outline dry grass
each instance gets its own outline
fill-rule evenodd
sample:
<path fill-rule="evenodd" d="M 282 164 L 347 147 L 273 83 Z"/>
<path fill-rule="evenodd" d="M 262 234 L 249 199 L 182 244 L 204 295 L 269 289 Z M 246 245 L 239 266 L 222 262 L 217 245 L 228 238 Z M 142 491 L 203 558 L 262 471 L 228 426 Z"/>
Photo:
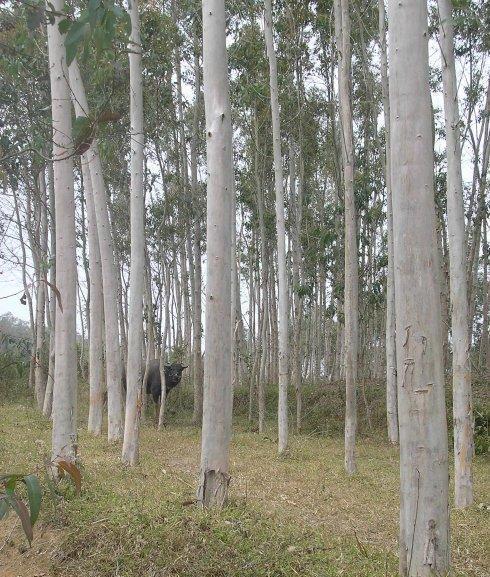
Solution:
<path fill-rule="evenodd" d="M 232 464 L 231 506 L 221 514 L 205 513 L 186 503 L 194 498 L 199 455 L 199 435 L 196 429 L 181 424 L 169 426 L 161 433 L 144 426 L 141 442 L 141 464 L 133 469 L 124 468 L 119 461 L 119 446 L 108 446 L 104 438 L 93 438 L 80 429 L 80 454 L 84 477 L 84 491 L 80 498 L 69 497 L 54 511 L 50 505 L 46 505 L 32 550 L 26 552 L 19 529 L 0 555 L 0 574 L 9 576 L 62 575 L 98 576 L 240 576 L 384 576 L 397 574 L 396 545 L 398 514 L 398 451 L 383 442 L 363 439 L 358 448 L 359 473 L 348 479 L 343 470 L 343 450 L 341 438 L 292 436 L 290 454 L 278 459 L 274 430 L 263 437 L 236 427 L 231 458 Z M 452 511 L 452 556 L 456 574 L 473 577 L 490 575 L 489 509 L 478 505 L 487 501 L 490 490 L 489 461 L 479 456 L 475 463 L 475 487 L 476 505 L 467 511 Z M 29 407 L 17 404 L 0 406 L 0 470 L 31 470 L 49 449 L 50 424 Z"/>

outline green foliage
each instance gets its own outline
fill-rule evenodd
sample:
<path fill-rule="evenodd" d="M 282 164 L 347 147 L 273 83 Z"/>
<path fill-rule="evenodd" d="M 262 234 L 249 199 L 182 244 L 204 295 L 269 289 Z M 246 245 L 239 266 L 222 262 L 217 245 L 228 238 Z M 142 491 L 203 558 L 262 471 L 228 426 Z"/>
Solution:
<path fill-rule="evenodd" d="M 42 492 L 37 476 L 33 474 L 24 475 L 18 474 L 2 474 L 0 477 L 0 520 L 6 516 L 10 508 L 16 513 L 21 521 L 22 527 L 30 545 L 33 538 L 33 527 L 38 518 L 41 504 Z M 25 484 L 27 492 L 29 506 L 29 510 L 16 492 L 17 484 L 21 482 Z"/>
<path fill-rule="evenodd" d="M 94 136 L 94 122 L 89 117 L 83 116 L 81 117 L 76 117 L 73 123 L 73 131 L 74 147 L 75 153 L 81 155 L 89 148 Z"/>
<path fill-rule="evenodd" d="M 129 14 L 112 0 L 89 0 L 86 8 L 81 12 L 79 17 L 73 20 L 66 18 L 60 21 L 58 26 L 61 33 L 66 35 L 65 42 L 67 61 L 68 66 L 74 60 L 80 47 L 92 39 L 98 52 L 102 52 L 110 48 L 115 38 L 118 25 L 128 35 L 131 27 Z"/>
<path fill-rule="evenodd" d="M 31 473 L 29 474 L 0 474 L 0 520 L 6 517 L 10 509 L 16 513 L 21 521 L 22 527 L 29 544 L 31 544 L 34 536 L 33 529 L 40 513 L 43 492 L 37 474 Z M 56 498 L 60 494 L 56 490 L 55 478 L 52 471 L 57 469 L 57 476 L 60 480 L 67 473 L 73 482 L 77 496 L 81 492 L 81 472 L 76 465 L 63 459 L 59 459 L 53 462 L 46 458 L 45 463 L 45 477 L 52 496 Z M 21 483 L 26 486 L 28 508 L 16 488 Z"/>

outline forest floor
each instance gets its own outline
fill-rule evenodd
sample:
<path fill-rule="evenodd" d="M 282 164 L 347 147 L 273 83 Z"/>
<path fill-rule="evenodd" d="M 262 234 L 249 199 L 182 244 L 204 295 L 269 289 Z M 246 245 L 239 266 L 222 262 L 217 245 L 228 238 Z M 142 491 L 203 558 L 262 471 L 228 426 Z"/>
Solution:
<path fill-rule="evenodd" d="M 79 451 L 83 480 L 82 494 L 77 497 L 67 481 L 61 489 L 66 496 L 56 504 L 47 493 L 30 549 L 13 514 L 0 523 L 0 574 L 4 577 L 133 577 L 280 577 L 334 577 L 384 577 L 397 575 L 398 487 L 398 450 L 384 442 L 381 431 L 378 439 L 360 439 L 358 446 L 358 473 L 349 479 L 343 471 L 343 443 L 340 437 L 292 435 L 289 454 L 279 459 L 273 430 L 263 436 L 247 431 L 245 426 L 235 426 L 231 458 L 231 504 L 221 513 L 201 512 L 194 502 L 200 451 L 199 430 L 170 420 L 169 425 L 160 433 L 146 423 L 141 434 L 140 465 L 132 469 L 121 466 L 119 446 L 107 444 L 105 437 L 93 438 L 81 427 L 79 431 Z M 451 510 L 453 575 L 473 577 L 490 576 L 490 540 L 489 521 L 490 469 L 487 457 L 475 458 L 475 505 L 466 511 Z M 27 404 L 11 403 L 0 405 L 0 472 L 31 472 L 41 467 L 50 445 L 50 422 Z"/>

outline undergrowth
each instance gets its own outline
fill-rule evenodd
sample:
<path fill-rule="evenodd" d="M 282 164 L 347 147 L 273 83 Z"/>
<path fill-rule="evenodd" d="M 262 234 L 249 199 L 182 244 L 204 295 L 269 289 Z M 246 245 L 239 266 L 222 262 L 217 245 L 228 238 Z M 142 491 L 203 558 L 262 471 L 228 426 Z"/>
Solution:
<path fill-rule="evenodd" d="M 83 479 L 82 494 L 78 498 L 68 484 L 62 501 L 53 502 L 46 496 L 32 550 L 28 550 L 19 529 L 6 545 L 14 570 L 6 575 L 32 575 L 23 568 L 27 557 L 36 564 L 37 573 L 55 577 L 165 577 L 291 577 L 384 577 L 397 575 L 398 487 L 398 451 L 384 442 L 374 408 L 379 399 L 369 391 L 373 435 L 369 435 L 368 423 L 358 446 L 359 473 L 350 479 L 344 474 L 342 439 L 336 434 L 341 430 L 343 395 L 337 386 L 323 389 L 305 387 L 305 433 L 292 435 L 288 457 L 278 458 L 274 414 L 270 413 L 265 435 L 254 433 L 247 420 L 247 391 L 235 390 L 235 427 L 231 459 L 231 497 L 229 506 L 222 512 L 203 512 L 194 504 L 200 445 L 199 431 L 189 425 L 190 395 L 186 386 L 169 400 L 168 427 L 162 432 L 155 431 L 148 418 L 142 427 L 140 465 L 131 469 L 121 465 L 119 445 L 108 445 L 104 436 L 95 439 L 86 432 L 87 388 L 83 386 L 80 393 L 79 455 Z M 475 505 L 468 510 L 451 512 L 454 575 L 480 577 L 489 574 L 488 497 L 490 486 L 487 457 L 475 459 Z M 41 417 L 25 396 L 22 402 L 0 404 L 0 471 L 17 472 L 42 461 L 50 446 L 50 421 Z M 273 405 L 275 392 L 269 391 L 269 406 Z M 4 543 L 0 523 L 0 549 Z"/>

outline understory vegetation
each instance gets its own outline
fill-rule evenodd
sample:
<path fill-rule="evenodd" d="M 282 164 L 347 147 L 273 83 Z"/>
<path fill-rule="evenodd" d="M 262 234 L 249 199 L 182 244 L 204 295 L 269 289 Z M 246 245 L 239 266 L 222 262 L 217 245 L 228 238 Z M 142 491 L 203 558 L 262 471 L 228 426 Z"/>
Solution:
<path fill-rule="evenodd" d="M 330 385 L 321 390 L 305 389 L 305 432 L 293 437 L 287 458 L 278 457 L 273 414 L 269 418 L 264 436 L 250 430 L 246 415 L 248 408 L 245 391 L 235 391 L 235 427 L 231 458 L 230 506 L 221 512 L 203 512 L 195 505 L 195 480 L 198 473 L 199 429 L 190 426 L 191 391 L 185 386 L 169 399 L 168 426 L 160 433 L 152 426 L 150 410 L 142 429 L 140 463 L 136 468 L 121 468 L 118 444 L 107 446 L 104 437 L 92 438 L 82 426 L 86 419 L 88 390 L 83 385 L 80 394 L 79 456 L 83 479 L 82 495 L 78 498 L 69 482 L 62 490 L 64 498 L 56 502 L 46 493 L 31 550 L 14 515 L 0 525 L 0 567 L 3 575 L 106 576 L 261 576 L 384 576 L 397 574 L 398 449 L 386 443 L 382 418 L 382 388 L 366 386 L 372 429 L 368 425 L 364 406 L 360 408 L 360 426 L 363 439 L 358 448 L 359 473 L 348 479 L 343 470 L 342 422 L 337 411 L 342 402 L 341 386 Z M 22 384 L 2 384 L 2 394 L 10 388 L 10 400 L 0 406 L 0 471 L 42 470 L 44 456 L 50 452 L 50 422 L 35 410 Z M 490 546 L 488 530 L 490 483 L 487 454 L 475 458 L 475 505 L 465 511 L 451 511 L 454 575 L 482 577 L 490 570 L 487 553 Z M 486 405 L 485 388 L 475 390 L 480 407 Z"/>

